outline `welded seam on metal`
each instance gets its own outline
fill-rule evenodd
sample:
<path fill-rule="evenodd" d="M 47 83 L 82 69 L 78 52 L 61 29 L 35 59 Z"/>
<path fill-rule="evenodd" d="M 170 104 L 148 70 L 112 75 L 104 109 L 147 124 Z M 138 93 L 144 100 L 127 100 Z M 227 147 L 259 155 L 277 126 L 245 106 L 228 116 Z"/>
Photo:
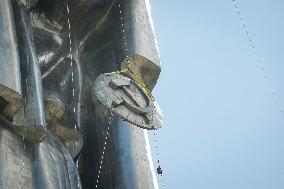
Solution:
<path fill-rule="evenodd" d="M 246 36 L 249 41 L 250 46 L 252 49 L 257 61 L 259 67 L 264 77 L 266 83 L 269 88 L 274 99 L 276 105 L 279 110 L 280 114 L 284 117 L 284 113 L 283 109 L 280 104 L 278 96 L 273 86 L 270 78 L 266 70 L 258 52 L 254 42 L 249 32 L 243 16 L 241 15 L 239 7 L 236 1 L 237 0 L 231 0 L 233 1 L 233 5 L 240 20 L 242 27 L 243 31 L 244 31 Z"/>
<path fill-rule="evenodd" d="M 73 109 L 73 114 L 75 123 L 74 124 L 74 128 L 76 132 L 79 128 L 78 129 L 75 119 L 76 121 L 76 111 L 75 102 L 76 104 L 75 96 L 75 92 L 74 75 L 73 60 L 72 45 L 71 30 L 70 15 L 69 0 L 66 0 L 67 19 L 68 29 L 69 48 L 70 58 L 71 77 L 72 93 L 72 98 L 74 102 Z M 78 180 L 77 187 L 80 188 L 80 182 L 79 173 L 77 178 Z M 75 142 L 76 149 L 78 148 L 77 139 Z M 78 169 L 78 160 L 75 164 Z"/>
<path fill-rule="evenodd" d="M 68 0 L 67 1 L 67 6 L 66 4 L 67 13 L 67 17 L 68 31 L 69 47 L 70 59 L 71 75 L 72 94 L 72 98 L 74 99 L 75 95 L 75 91 L 74 87 L 75 89 L 74 82 L 74 75 L 73 62 L 72 45 L 71 32 L 70 15 L 69 3 Z M 75 106 L 74 104 L 73 110 L 74 116 L 76 112 Z M 75 125 L 75 131 L 76 129 L 76 123 Z"/>
<path fill-rule="evenodd" d="M 77 120 L 75 119 L 76 115 L 75 117 L 76 112 L 75 101 L 76 103 L 75 96 L 75 91 L 74 76 L 73 59 L 72 46 L 71 31 L 70 14 L 69 4 L 69 0 L 67 0 L 66 8 L 67 10 L 67 16 L 68 32 L 69 46 L 70 60 L 71 76 L 72 93 L 72 98 L 74 102 L 73 108 L 73 112 L 74 120 Z M 77 126 L 76 122 L 75 121 L 74 126 L 75 132 L 78 129 Z M 76 148 L 77 146 L 77 141 L 76 143 Z"/>

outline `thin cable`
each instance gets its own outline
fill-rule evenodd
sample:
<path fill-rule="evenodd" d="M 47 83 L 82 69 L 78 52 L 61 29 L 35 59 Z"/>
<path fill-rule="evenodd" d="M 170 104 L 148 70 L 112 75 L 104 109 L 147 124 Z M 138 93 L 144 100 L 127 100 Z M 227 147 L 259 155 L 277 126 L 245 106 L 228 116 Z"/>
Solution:
<path fill-rule="evenodd" d="M 20 189 L 22 189 L 23 181 L 24 178 L 23 173 L 25 166 L 25 162 L 23 157 L 22 161 L 22 165 L 20 171 L 21 179 L 19 185 L 20 183 Z M 25 137 L 23 136 L 22 138 L 24 150 L 24 154 L 26 149 L 25 142 Z"/>
<path fill-rule="evenodd" d="M 107 143 L 110 136 L 110 130 L 111 124 L 113 117 L 113 113 L 111 110 L 111 114 L 109 118 L 108 126 L 106 132 L 105 141 L 104 139 L 104 144 L 101 157 L 100 164 L 97 176 L 96 184 L 95 188 L 98 188 L 99 180 L 100 180 L 101 172 L 104 160 L 105 155 L 105 151 L 107 147 Z"/>
<path fill-rule="evenodd" d="M 155 129 L 153 136 L 154 134 L 154 148 L 155 152 L 153 153 L 156 153 L 157 163 L 158 167 L 157 169 L 161 168 L 160 155 L 158 145 L 158 138 L 156 130 Z M 159 174 L 161 178 L 161 183 L 163 188 L 166 188 L 166 185 L 164 179 L 164 172 L 160 173 L 162 174 Z M 161 170 L 163 171 L 162 168 Z M 157 171 L 158 173 L 158 170 Z"/>
<path fill-rule="evenodd" d="M 126 36 L 126 30 L 124 26 L 125 26 L 124 20 L 126 19 L 124 17 L 123 19 L 122 8 L 121 10 L 121 6 L 118 2 L 118 7 L 120 15 L 121 26 L 122 30 L 122 39 L 123 37 L 122 42 L 124 47 L 125 55 L 126 53 L 127 63 L 129 63 L 128 57 L 129 59 L 128 52 L 128 42 Z"/>
<path fill-rule="evenodd" d="M 242 27 L 243 31 L 244 31 L 247 38 L 255 56 L 259 67 L 264 77 L 265 81 L 269 88 L 274 99 L 276 105 L 279 110 L 280 114 L 284 117 L 284 112 L 279 102 L 279 99 L 272 84 L 271 80 L 268 74 L 267 73 L 263 63 L 262 62 L 259 54 L 257 50 L 254 42 L 249 32 L 243 16 L 241 15 L 239 7 L 236 1 L 237 0 L 232 0 L 233 2 L 234 7 L 240 20 Z"/>
<path fill-rule="evenodd" d="M 124 23 L 125 19 L 123 16 L 123 12 L 122 11 L 121 6 L 118 2 L 118 7 L 120 15 L 121 26 L 122 30 L 122 42 L 125 52 L 127 60 L 127 64 L 129 64 L 129 60 L 128 44 L 125 25 L 127 25 Z M 155 141 L 155 147 L 154 147 L 156 152 L 157 158 L 157 163 L 158 165 L 157 172 L 159 168 L 162 171 L 160 163 L 159 152 L 158 153 L 157 136 L 156 131 L 154 131 Z M 159 174 L 161 177 L 161 183 L 163 188 L 167 187 L 166 186 L 164 182 L 163 174 Z M 151 94 L 150 96 L 152 96 Z"/>

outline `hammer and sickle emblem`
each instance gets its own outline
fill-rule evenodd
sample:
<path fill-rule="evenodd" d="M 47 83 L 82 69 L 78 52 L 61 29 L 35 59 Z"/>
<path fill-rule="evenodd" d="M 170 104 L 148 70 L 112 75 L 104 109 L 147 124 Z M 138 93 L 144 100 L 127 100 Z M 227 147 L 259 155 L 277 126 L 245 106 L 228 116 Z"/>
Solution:
<path fill-rule="evenodd" d="M 153 115 L 153 108 L 150 106 L 149 108 L 149 99 L 146 95 L 137 85 L 135 82 L 129 79 L 125 80 L 125 79 L 112 78 L 108 84 L 110 88 L 111 88 L 115 91 L 120 90 L 121 92 L 119 93 L 115 93 L 117 98 L 112 102 L 112 107 L 114 108 L 123 105 L 133 112 L 143 117 L 146 123 L 148 124 L 151 122 Z M 140 89 L 140 91 L 136 90 Z M 133 85 L 135 86 L 130 86 Z M 132 90 L 134 89 L 135 91 Z"/>
<path fill-rule="evenodd" d="M 133 80 L 125 76 L 115 73 L 107 73 L 99 76 L 95 81 L 93 86 L 94 94 L 99 101 L 106 107 L 115 113 L 126 121 L 136 126 L 141 128 L 150 130 L 157 129 L 161 128 L 163 124 L 162 121 L 162 115 L 157 106 L 157 104 L 149 94 L 138 84 Z"/>

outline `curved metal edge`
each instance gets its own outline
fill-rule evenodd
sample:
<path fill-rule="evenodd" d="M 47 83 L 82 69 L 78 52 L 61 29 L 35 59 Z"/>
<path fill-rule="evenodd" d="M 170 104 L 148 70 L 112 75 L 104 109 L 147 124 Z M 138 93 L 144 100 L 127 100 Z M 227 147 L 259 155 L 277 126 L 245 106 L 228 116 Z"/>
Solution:
<path fill-rule="evenodd" d="M 149 124 L 150 127 L 146 127 L 142 125 L 132 121 L 127 117 L 116 112 L 114 108 L 113 112 L 118 116 L 122 118 L 123 118 L 123 120 L 128 122 L 140 128 L 150 130 L 156 130 L 162 127 L 163 124 L 162 123 L 159 118 L 153 118 L 155 119 L 154 122 L 158 121 L 160 122 L 156 124 L 154 123 Z M 99 76 L 98 76 L 96 80 L 93 84 L 93 96 L 99 100 L 104 106 L 110 109 L 109 104 L 107 104 L 103 98 L 98 94 L 95 92 L 103 89 L 97 88 L 96 87 L 97 85 L 95 84 L 102 80 L 104 80 L 104 77 L 110 77 L 110 76 L 107 72 L 106 74 L 102 74 Z M 153 104 L 149 106 L 153 106 L 154 110 L 157 113 L 156 114 L 160 114 L 159 113 L 156 109 L 156 107 L 154 101 L 152 101 L 150 96 L 143 91 L 140 86 L 136 84 L 135 86 L 138 87 L 139 90 L 144 93 L 144 94 L 148 99 L 150 104 L 151 103 Z M 126 76 L 119 75 L 119 76 L 124 77 Z M 154 113 L 153 112 L 153 116 L 155 116 Z M 153 125 L 157 125 L 156 127 Z M 128 78 L 128 79 L 132 80 L 129 78 Z"/>

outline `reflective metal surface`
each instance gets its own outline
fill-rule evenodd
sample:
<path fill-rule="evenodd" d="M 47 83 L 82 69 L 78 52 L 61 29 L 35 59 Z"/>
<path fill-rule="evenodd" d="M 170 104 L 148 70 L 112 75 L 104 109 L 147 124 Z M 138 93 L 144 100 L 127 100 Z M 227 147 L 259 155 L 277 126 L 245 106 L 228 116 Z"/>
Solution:
<path fill-rule="evenodd" d="M 19 111 L 16 115 L 14 120 L 16 127 L 16 132 L 18 131 L 25 134 L 25 136 L 38 141 L 42 141 L 45 137 L 46 133 L 46 126 L 43 106 L 42 89 L 41 74 L 38 65 L 38 59 L 35 48 L 34 41 L 33 33 L 27 11 L 25 7 L 18 6 L 15 2 L 13 5 L 15 18 L 17 29 L 17 35 L 19 44 L 19 48 L 21 64 L 21 79 L 23 88 L 23 92 L 22 105 Z"/>
<path fill-rule="evenodd" d="M 19 89 L 23 90 L 23 97 L 21 107 L 16 116 L 10 119 L 0 114 L 0 150 L 16 161 L 15 165 L 7 164 L 5 169 L 0 169 L 2 188 L 57 188 L 61 189 L 78 188 L 91 189 L 95 188 L 97 174 L 110 114 L 109 110 L 96 98 L 92 87 L 97 78 L 102 74 L 120 70 L 126 67 L 131 71 L 129 78 L 134 81 L 137 76 L 151 91 L 157 81 L 160 71 L 159 56 L 145 0 L 56 0 L 47 0 L 31 1 L 17 0 L 13 9 L 17 30 L 17 40 L 19 44 L 20 64 L 18 71 L 22 76 L 18 78 Z M 99 182 L 99 188 L 112 189 L 151 189 L 158 188 L 150 155 L 147 134 L 144 130 L 128 123 L 116 116 L 110 127 L 111 133 Z M 7 106 L 7 100 L 0 100 L 0 110 Z M 0 163 L 4 164 L 6 156 L 1 153 Z M 7 171 L 11 167 L 12 173 L 16 171 L 15 177 L 11 177 L 11 172 Z M 17 83 L 13 75 L 11 83 Z M 127 54 L 124 40 L 127 40 Z M 121 33 L 125 30 L 127 38 Z M 13 140 L 5 143 L 6 138 Z M 18 8 L 25 4 L 27 8 Z M 0 83 L 6 81 L 0 77 Z M 36 126 L 39 130 L 34 129 L 28 130 Z M 25 165 L 20 164 L 23 158 Z M 5 30 L 3 35 L 9 35 Z M 69 15 L 67 12 L 68 1 Z M 74 162 L 78 163 L 77 169 Z M 121 20 L 120 14 L 124 14 Z M 46 138 L 42 137 L 45 132 Z M 12 44 L 17 44 L 15 40 Z M 0 62 L 1 67 L 4 63 Z"/>
<path fill-rule="evenodd" d="M 117 42 L 117 50 L 119 54 L 118 58 L 120 63 L 124 62 L 121 66 L 126 69 L 128 63 L 132 71 L 142 79 L 145 83 L 149 89 L 154 89 L 153 88 L 157 81 L 160 73 L 160 59 L 155 37 L 151 20 L 149 18 L 150 11 L 149 13 L 148 9 L 147 4 L 145 0 L 121 0 L 116 2 L 116 6 L 114 6 L 113 17 L 115 19 L 114 23 L 115 27 L 115 34 Z M 130 61 L 126 61 L 127 56 L 129 56 Z"/>
<path fill-rule="evenodd" d="M 0 123 L 0 144 L 1 148 L 0 159 L 0 188 L 7 189 L 21 188 L 28 189 L 53 189 L 57 188 L 61 189 L 68 188 L 81 188 L 80 181 L 78 180 L 79 176 L 74 162 L 68 152 L 65 146 L 61 143 L 60 139 L 49 132 L 47 139 L 40 143 L 30 143 L 24 140 L 13 132 L 7 125 Z"/>
<path fill-rule="evenodd" d="M 131 79 L 116 73 L 110 73 L 101 75 L 97 78 L 94 84 L 93 91 L 96 96 L 103 104 L 121 117 L 125 120 L 141 128 L 150 130 L 155 129 L 162 127 L 162 123 L 161 116 L 156 108 L 152 99 L 142 88 Z"/>
<path fill-rule="evenodd" d="M 1 0 L 0 5 L 0 98 L 0 104 L 2 104 L 2 108 L 0 110 L 7 118 L 11 120 L 16 112 L 20 106 L 21 96 L 22 95 L 21 88 L 20 68 L 18 50 L 18 46 L 15 31 L 15 27 L 12 8 L 10 0 Z"/>

